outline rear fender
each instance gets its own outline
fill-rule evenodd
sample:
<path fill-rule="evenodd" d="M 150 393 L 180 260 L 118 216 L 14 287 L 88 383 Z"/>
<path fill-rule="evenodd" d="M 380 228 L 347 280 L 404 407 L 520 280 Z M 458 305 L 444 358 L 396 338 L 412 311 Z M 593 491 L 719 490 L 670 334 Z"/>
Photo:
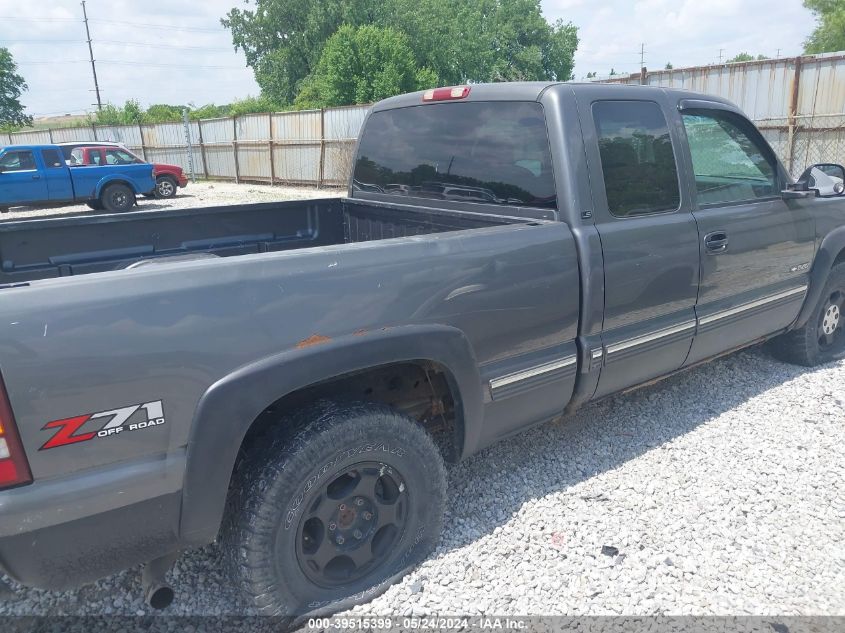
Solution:
<path fill-rule="evenodd" d="M 263 359 L 240 368 L 212 385 L 201 398 L 194 415 L 187 449 L 187 465 L 183 490 L 180 539 L 187 546 L 198 546 L 210 542 L 216 537 L 223 515 L 231 475 L 243 438 L 260 413 L 275 401 L 298 390 L 340 375 L 403 361 L 426 360 L 438 363 L 446 368 L 456 400 L 456 409 L 459 413 L 456 430 L 459 453 L 465 453 L 478 443 L 482 414 L 482 390 L 476 360 L 470 344 L 461 331 L 449 326 L 404 326 L 328 340 L 317 338 L 301 343 L 299 347 Z"/>
<path fill-rule="evenodd" d="M 109 185 L 113 183 L 119 183 L 128 186 L 132 191 L 136 195 L 143 193 L 138 188 L 134 180 L 127 178 L 123 175 L 115 175 L 104 176 L 98 183 L 94 195 L 94 199 L 99 199 L 101 196 L 104 189 Z"/>

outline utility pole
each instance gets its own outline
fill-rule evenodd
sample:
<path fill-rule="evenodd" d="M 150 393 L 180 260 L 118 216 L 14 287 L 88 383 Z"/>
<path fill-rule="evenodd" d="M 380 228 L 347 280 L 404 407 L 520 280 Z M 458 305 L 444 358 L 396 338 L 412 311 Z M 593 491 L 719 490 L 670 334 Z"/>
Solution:
<path fill-rule="evenodd" d="M 720 48 L 719 51 L 719 65 L 723 65 L 722 64 L 724 49 Z"/>
<path fill-rule="evenodd" d="M 98 110 L 101 110 L 102 106 L 101 98 L 99 88 L 96 71 L 95 62 L 93 54 L 92 43 L 88 22 L 85 0 L 81 1 L 83 13 L 89 51 L 90 62 L 91 64 L 97 101 Z"/>
<path fill-rule="evenodd" d="M 645 66 L 644 61 L 644 43 L 641 43 L 640 60 L 640 67 L 641 69 Z"/>

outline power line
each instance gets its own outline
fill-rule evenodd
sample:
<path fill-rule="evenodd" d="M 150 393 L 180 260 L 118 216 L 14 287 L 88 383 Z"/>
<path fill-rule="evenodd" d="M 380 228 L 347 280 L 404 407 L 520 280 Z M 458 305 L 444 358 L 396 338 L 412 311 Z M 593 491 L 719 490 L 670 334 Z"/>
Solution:
<path fill-rule="evenodd" d="M 165 30 L 190 31 L 201 32 L 211 32 L 216 33 L 221 32 L 222 25 L 218 28 L 194 27 L 176 26 L 169 24 L 139 23 L 140 22 L 103 19 L 99 18 L 92 18 L 92 22 L 100 22 L 104 23 L 126 25 L 139 28 L 149 28 Z"/>
<path fill-rule="evenodd" d="M 245 68 L 240 66 L 206 65 L 178 64 L 140 62 L 117 60 L 99 60 L 100 64 L 131 66 L 157 67 L 160 68 L 176 68 L 199 69 L 222 69 L 241 70 Z"/>
<path fill-rule="evenodd" d="M 201 69 L 210 69 L 241 70 L 245 68 L 241 66 L 207 65 L 181 64 L 142 62 L 127 60 L 110 60 L 98 59 L 97 62 L 102 65 L 142 66 L 147 67 L 174 68 Z M 15 62 L 19 65 L 44 65 L 89 63 L 89 60 L 23 60 L 25 61 Z"/>
<path fill-rule="evenodd" d="M 191 46 L 171 45 L 158 43 L 136 42 L 93 38 L 92 43 L 111 44 L 152 48 L 163 48 L 177 50 L 217 51 L 226 52 L 234 52 L 233 47 L 211 47 Z M 41 39 L 4 39 L 3 42 L 8 43 L 71 43 L 82 44 L 86 43 L 75 39 L 63 39 L 43 38 Z"/>
<path fill-rule="evenodd" d="M 0 20 L 9 21 L 17 21 L 40 22 L 62 22 L 66 23 L 77 22 L 81 22 L 81 20 L 74 18 L 46 18 L 42 17 L 36 18 L 25 18 L 14 16 L 0 16 Z"/>

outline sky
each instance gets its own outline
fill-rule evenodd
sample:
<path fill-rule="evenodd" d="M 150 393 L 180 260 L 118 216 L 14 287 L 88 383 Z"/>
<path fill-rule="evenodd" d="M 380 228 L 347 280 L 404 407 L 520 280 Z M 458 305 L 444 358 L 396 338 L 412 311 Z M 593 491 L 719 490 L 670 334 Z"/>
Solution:
<path fill-rule="evenodd" d="M 670 61 L 676 68 L 717 62 L 743 52 L 773 57 L 798 55 L 815 22 L 799 0 L 542 0 L 543 13 L 551 21 L 560 18 L 578 25 L 580 42 L 576 55 L 575 77 L 580 80 L 590 71 L 605 77 L 612 69 L 623 74 L 639 72 L 641 43 L 645 45 L 644 63 L 649 69 L 661 69 Z M 87 9 L 102 101 L 119 104 L 136 97 L 145 107 L 153 103 L 187 104 L 226 103 L 260 92 L 250 69 L 246 67 L 243 53 L 234 51 L 229 33 L 218 20 L 233 6 L 242 6 L 242 0 L 87 0 Z M 81 7 L 79 0 L 0 0 L 0 46 L 9 47 L 30 89 L 22 98 L 29 114 L 43 117 L 94 111 L 96 102 Z"/>

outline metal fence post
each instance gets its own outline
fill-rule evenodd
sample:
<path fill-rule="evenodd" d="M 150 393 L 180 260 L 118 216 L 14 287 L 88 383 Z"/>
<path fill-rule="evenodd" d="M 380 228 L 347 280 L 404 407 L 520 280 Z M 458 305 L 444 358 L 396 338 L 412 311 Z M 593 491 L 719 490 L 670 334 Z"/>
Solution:
<path fill-rule="evenodd" d="M 269 149 L 270 177 L 270 184 L 275 185 L 275 171 L 274 148 L 273 142 L 274 138 L 274 121 L 273 113 L 268 113 L 269 130 L 268 149 Z"/>
<path fill-rule="evenodd" d="M 202 133 L 202 120 L 198 120 L 198 138 L 200 149 L 201 156 L 203 167 L 203 175 L 205 179 L 208 179 L 208 169 L 206 157 L 206 153 L 205 146 Z"/>
<path fill-rule="evenodd" d="M 237 117 L 233 115 L 232 119 L 233 123 L 233 139 L 232 143 L 234 160 L 235 174 L 235 180 L 236 184 L 240 184 L 239 169 L 239 164 L 237 142 Z"/>
<path fill-rule="evenodd" d="M 141 149 L 142 157 L 144 161 L 148 161 L 146 151 L 146 147 L 144 137 L 143 127 L 139 121 L 138 124 L 138 128 L 140 141 L 141 145 Z"/>
<path fill-rule="evenodd" d="M 795 157 L 796 131 L 798 110 L 800 79 L 802 63 L 802 57 L 798 56 L 794 60 L 795 67 L 793 79 L 791 86 L 790 102 L 788 114 L 788 122 L 787 163 L 790 174 L 792 174 L 794 169 Z"/>
<path fill-rule="evenodd" d="M 324 183 L 325 160 L 326 146 L 325 121 L 325 108 L 320 108 L 320 156 L 318 180 L 318 188 L 322 188 Z"/>

